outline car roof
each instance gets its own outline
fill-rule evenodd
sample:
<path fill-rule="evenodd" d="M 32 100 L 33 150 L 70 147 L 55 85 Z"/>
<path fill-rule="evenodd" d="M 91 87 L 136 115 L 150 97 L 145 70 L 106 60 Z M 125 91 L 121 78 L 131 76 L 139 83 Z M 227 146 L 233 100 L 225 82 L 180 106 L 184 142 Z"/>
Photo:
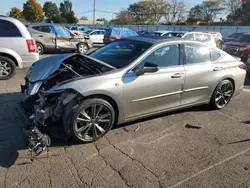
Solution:
<path fill-rule="evenodd" d="M 179 38 L 178 37 L 166 38 L 154 36 L 145 36 L 147 37 L 141 36 L 136 36 L 132 37 L 127 37 L 119 40 L 132 40 L 140 42 L 144 42 L 154 44 L 156 44 L 164 42 L 180 41 L 191 41 L 191 40 Z"/>
<path fill-rule="evenodd" d="M 202 34 L 213 35 L 210 33 L 204 32 L 192 31 L 190 32 L 185 33 L 188 34 Z"/>

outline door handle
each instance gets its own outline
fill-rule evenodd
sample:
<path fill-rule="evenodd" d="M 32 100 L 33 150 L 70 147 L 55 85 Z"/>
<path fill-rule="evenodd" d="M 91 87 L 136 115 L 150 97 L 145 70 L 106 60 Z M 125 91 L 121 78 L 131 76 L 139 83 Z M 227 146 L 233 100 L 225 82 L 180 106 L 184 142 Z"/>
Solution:
<path fill-rule="evenodd" d="M 180 78 L 185 74 L 183 73 L 177 73 L 173 75 L 172 74 L 171 78 Z"/>
<path fill-rule="evenodd" d="M 223 70 L 223 67 L 216 67 L 212 70 L 216 71 L 220 71 Z"/>
<path fill-rule="evenodd" d="M 43 37 L 43 35 L 39 35 L 38 37 Z"/>

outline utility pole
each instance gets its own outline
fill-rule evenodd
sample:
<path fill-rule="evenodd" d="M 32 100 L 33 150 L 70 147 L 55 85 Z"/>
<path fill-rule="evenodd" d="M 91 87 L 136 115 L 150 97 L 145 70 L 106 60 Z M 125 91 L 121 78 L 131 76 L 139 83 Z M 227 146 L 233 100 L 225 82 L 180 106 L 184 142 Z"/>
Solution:
<path fill-rule="evenodd" d="M 94 1 L 93 10 L 93 25 L 95 25 L 95 10 L 96 12 L 95 7 L 95 0 L 92 1 Z"/>

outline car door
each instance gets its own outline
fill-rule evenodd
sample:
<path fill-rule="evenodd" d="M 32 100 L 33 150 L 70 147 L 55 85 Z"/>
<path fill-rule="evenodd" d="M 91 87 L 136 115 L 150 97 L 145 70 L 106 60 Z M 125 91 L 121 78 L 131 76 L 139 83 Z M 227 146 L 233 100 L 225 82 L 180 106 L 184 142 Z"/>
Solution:
<path fill-rule="evenodd" d="M 142 60 L 136 67 L 124 75 L 123 79 L 124 87 L 123 99 L 124 113 L 125 119 L 133 119 L 134 117 L 143 116 L 148 114 L 155 113 L 180 106 L 181 97 L 182 89 L 184 82 L 184 68 L 181 61 L 180 55 L 180 46 L 177 44 L 170 44 L 159 47 L 155 50 L 149 55 Z M 145 63 L 151 63 L 155 64 L 159 66 L 159 71 L 152 73 L 146 73 L 137 77 L 136 72 L 142 68 Z"/>
<path fill-rule="evenodd" d="M 223 71 L 226 66 L 224 62 L 217 61 L 222 57 L 222 54 L 214 48 L 209 47 L 209 46 L 197 43 L 183 43 L 184 53 L 184 58 L 185 78 L 184 91 L 182 95 L 181 105 L 186 105 L 196 103 L 204 102 L 210 100 L 211 94 L 219 81 L 223 76 Z"/>
<path fill-rule="evenodd" d="M 53 32 L 52 26 L 48 25 L 41 25 L 39 26 L 33 26 L 31 27 L 32 29 L 31 33 L 34 38 L 35 38 L 36 42 L 40 42 L 46 48 L 50 49 L 54 49 L 56 46 L 55 40 L 56 36 L 54 30 Z"/>
<path fill-rule="evenodd" d="M 54 25 L 53 27 L 56 34 L 56 47 L 59 49 L 64 49 L 68 50 L 75 49 L 76 47 L 71 41 L 71 36 L 70 31 L 65 28 L 61 26 Z"/>
<path fill-rule="evenodd" d="M 90 38 L 93 42 L 94 43 L 99 43 L 99 39 L 100 40 L 98 35 L 98 31 L 94 31 L 90 34 Z"/>

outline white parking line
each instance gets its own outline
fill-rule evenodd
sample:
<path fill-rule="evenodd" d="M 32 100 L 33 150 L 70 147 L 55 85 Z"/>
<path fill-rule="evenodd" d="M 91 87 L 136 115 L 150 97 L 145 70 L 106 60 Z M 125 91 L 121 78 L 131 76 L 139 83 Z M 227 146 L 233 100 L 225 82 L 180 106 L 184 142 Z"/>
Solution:
<path fill-rule="evenodd" d="M 221 161 L 212 165 L 207 168 L 200 171 L 185 179 L 170 187 L 173 188 L 177 187 L 186 182 L 196 177 L 201 174 L 206 172 L 213 168 L 218 166 L 233 159 L 248 152 L 249 150 L 250 152 L 250 148 L 249 148 L 245 150 L 232 156 Z"/>

